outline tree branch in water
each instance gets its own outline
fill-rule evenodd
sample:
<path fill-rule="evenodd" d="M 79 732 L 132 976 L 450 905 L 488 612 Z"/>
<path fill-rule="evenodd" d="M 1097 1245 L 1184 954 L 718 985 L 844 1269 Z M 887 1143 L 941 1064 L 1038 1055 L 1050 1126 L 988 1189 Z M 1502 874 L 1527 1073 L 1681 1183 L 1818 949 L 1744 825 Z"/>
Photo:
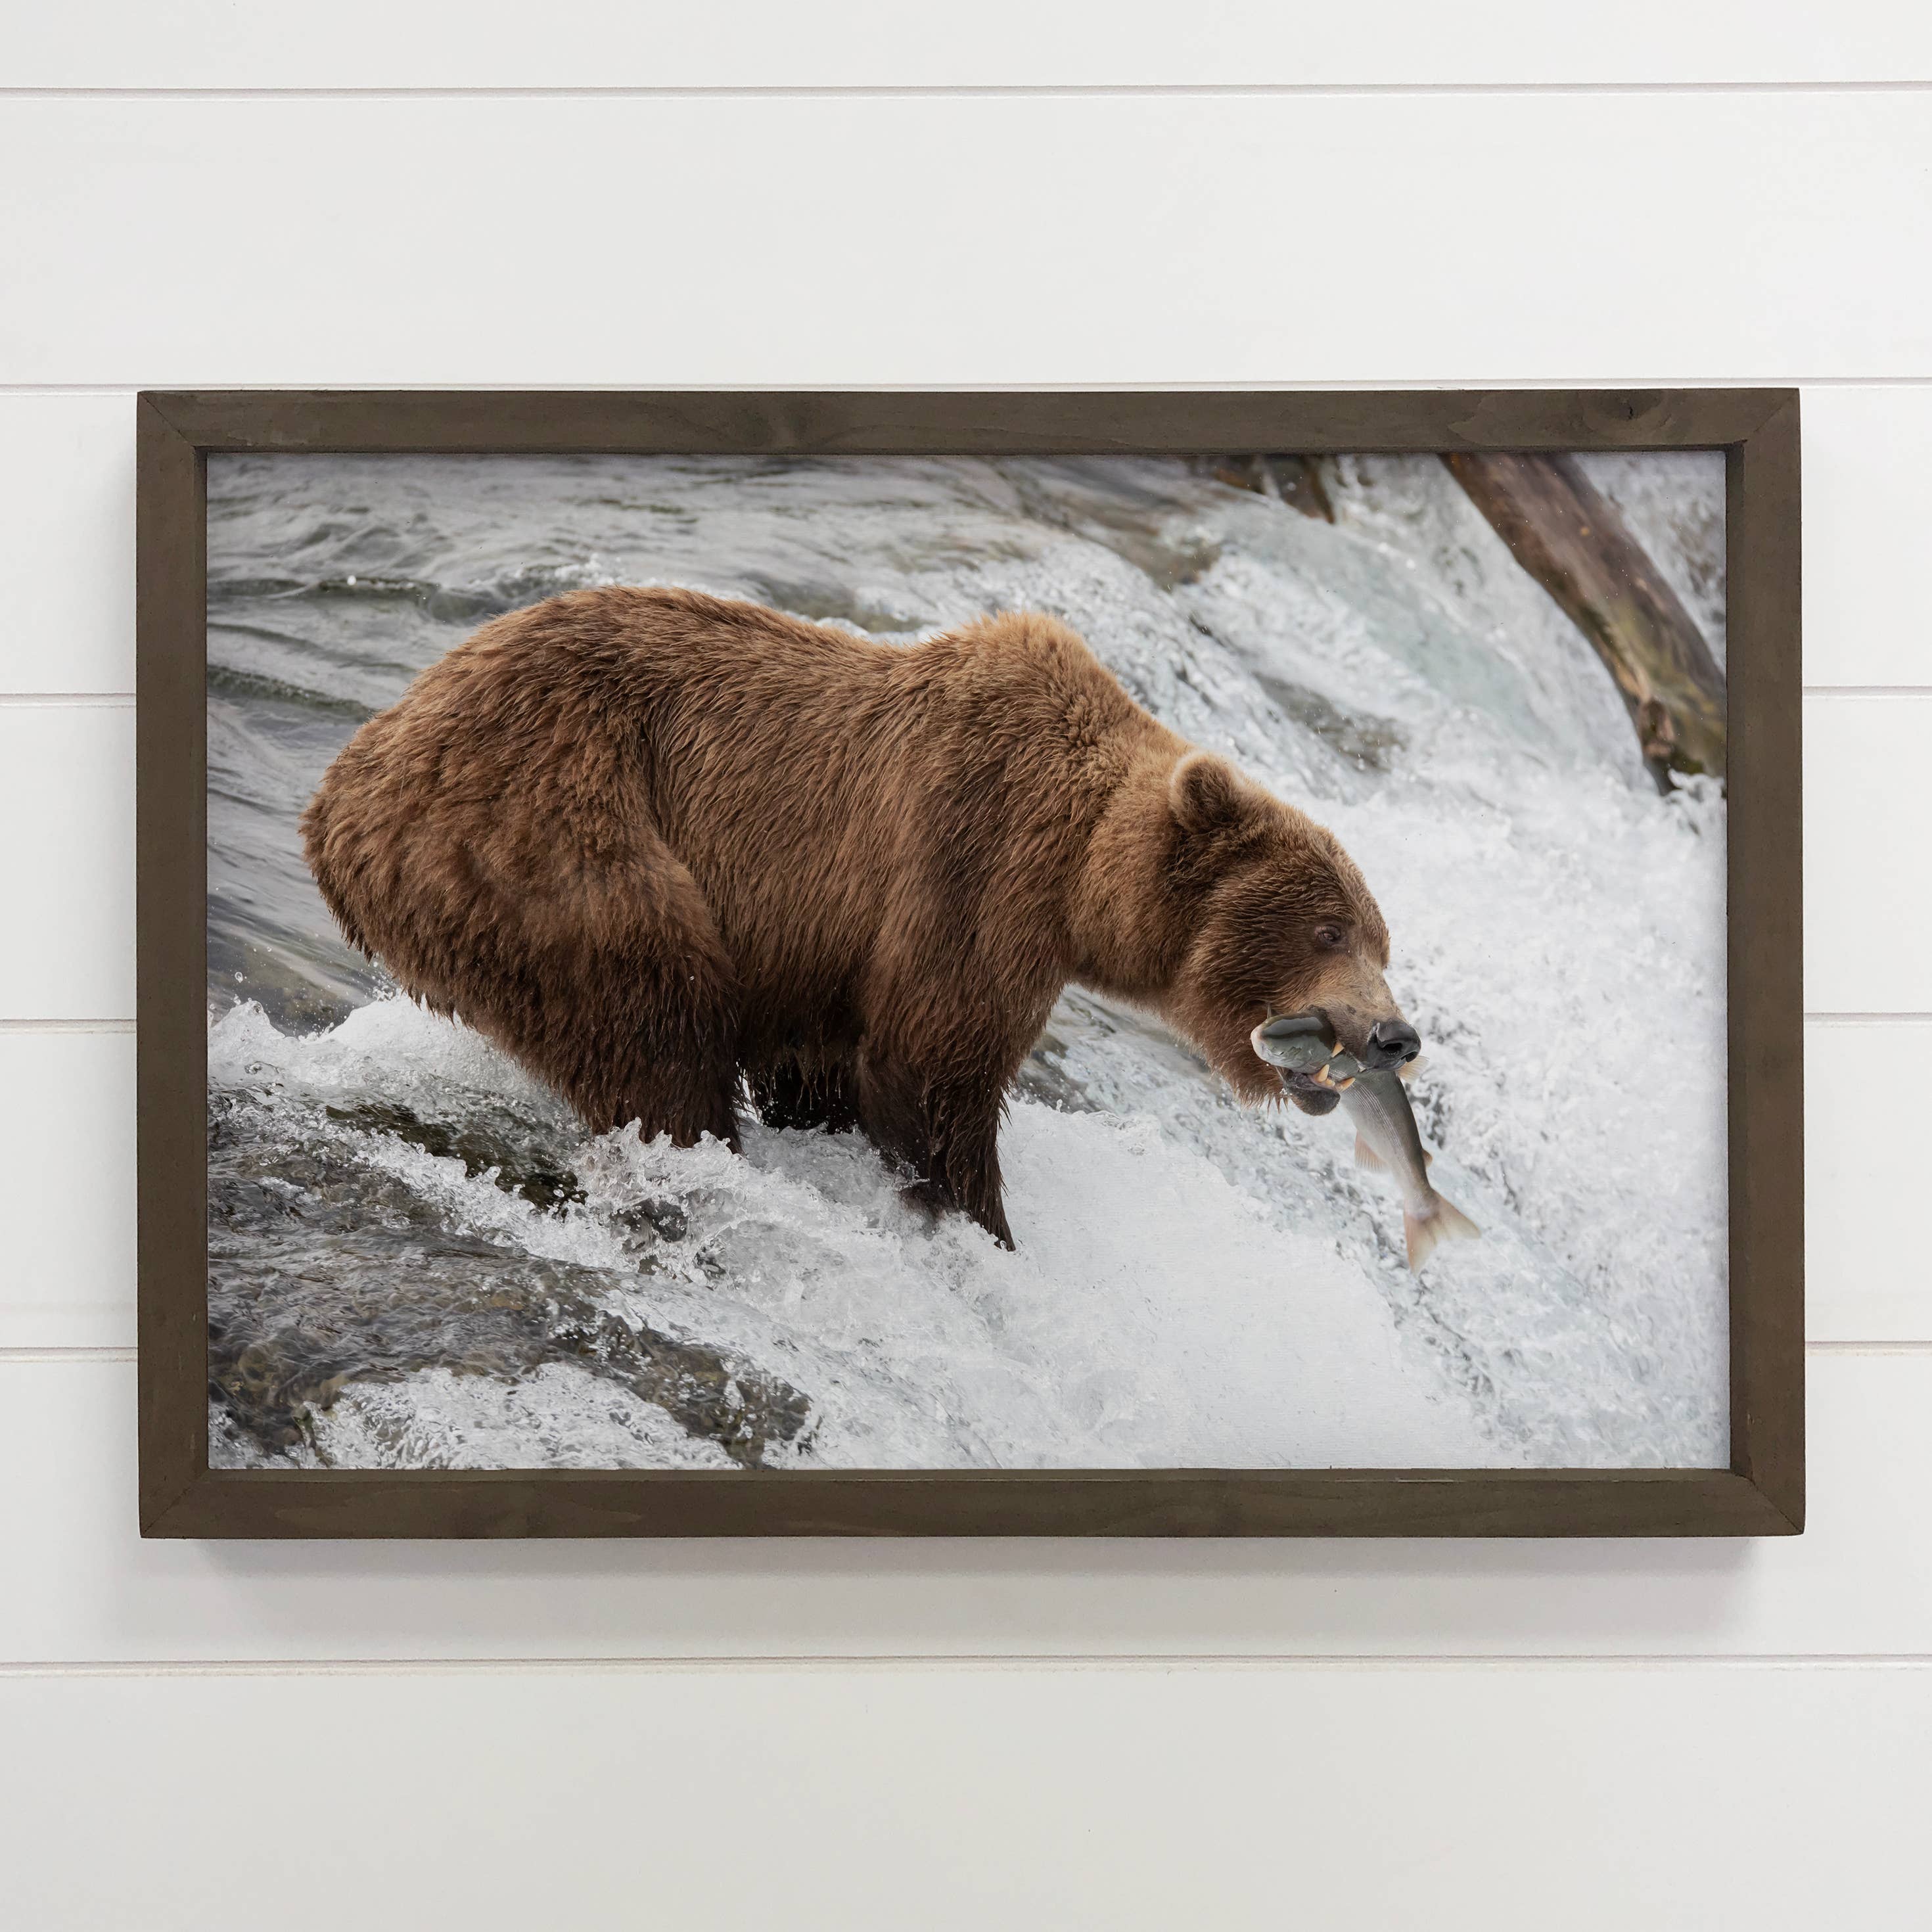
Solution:
<path fill-rule="evenodd" d="M 1442 460 L 1522 566 L 1540 584 L 1588 638 L 1616 682 L 1637 731 L 1642 754 L 1660 790 L 1670 790 L 1673 774 L 1725 774 L 1726 718 L 1725 678 L 1693 619 L 1611 505 L 1568 454 L 1446 453 Z"/>

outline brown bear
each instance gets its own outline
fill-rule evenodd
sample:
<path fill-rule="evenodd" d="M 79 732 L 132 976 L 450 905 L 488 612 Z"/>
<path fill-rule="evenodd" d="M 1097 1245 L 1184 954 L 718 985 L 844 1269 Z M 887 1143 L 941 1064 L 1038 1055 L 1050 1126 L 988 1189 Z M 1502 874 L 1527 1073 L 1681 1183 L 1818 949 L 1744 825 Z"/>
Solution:
<path fill-rule="evenodd" d="M 1006 1090 L 1062 988 L 1071 981 L 1150 1010 L 1196 1047 L 1245 1100 L 1290 1094 L 1311 1112 L 1333 1106 L 1334 1092 L 1263 1064 L 1248 1036 L 1269 1012 L 1320 1011 L 1348 1051 L 1372 1065 L 1397 1065 L 1416 1048 L 1382 976 L 1389 952 L 1384 922 L 1355 866 L 1330 832 L 1173 734 L 1134 703 L 1072 631 L 1041 615 L 993 616 L 912 646 L 884 645 L 758 607 L 675 590 L 609 589 L 563 596 L 494 620 L 418 676 L 397 705 L 366 723 L 333 763 L 302 822 L 308 863 L 344 932 L 424 1004 L 478 1028 L 556 1089 L 598 1131 L 632 1121 L 682 1146 L 708 1133 L 735 1146 L 740 1082 L 768 1123 L 862 1130 L 931 1206 L 959 1208 L 1010 1246 L 996 1142 Z"/>

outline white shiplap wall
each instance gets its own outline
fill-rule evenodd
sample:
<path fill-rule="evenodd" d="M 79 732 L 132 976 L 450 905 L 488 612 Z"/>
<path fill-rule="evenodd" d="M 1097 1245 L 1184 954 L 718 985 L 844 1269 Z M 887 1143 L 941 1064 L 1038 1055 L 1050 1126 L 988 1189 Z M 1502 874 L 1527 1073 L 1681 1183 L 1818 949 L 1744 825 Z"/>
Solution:
<path fill-rule="evenodd" d="M 28 1929 L 197 1928 L 261 1908 L 283 1926 L 594 1926 L 754 1918 L 794 1927 L 1808 1928 L 1916 1923 L 1932 1772 L 1932 1299 L 1918 1228 L 1931 1035 L 1932 656 L 1921 595 L 1932 486 L 1932 16 L 1883 3 L 1630 0 L 1612 16 L 1511 0 L 1352 8 L 1204 0 L 1185 8 L 995 0 L 950 12 L 854 0 L 816 5 L 339 2 L 322 10 L 94 1 L 0 16 L 0 1922 Z M 1767 1544 L 143 1545 L 133 1501 L 131 390 L 142 385 L 1461 384 L 1796 381 L 1804 387 L 1812 1529 Z"/>

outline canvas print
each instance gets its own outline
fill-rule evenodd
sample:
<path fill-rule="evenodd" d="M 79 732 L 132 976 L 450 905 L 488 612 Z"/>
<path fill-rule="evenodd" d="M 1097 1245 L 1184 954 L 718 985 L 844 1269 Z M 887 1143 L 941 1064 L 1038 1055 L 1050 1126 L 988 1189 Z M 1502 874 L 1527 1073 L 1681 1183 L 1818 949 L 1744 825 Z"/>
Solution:
<path fill-rule="evenodd" d="M 1718 1468 L 1727 1463 L 1724 475 L 1720 452 L 1031 458 L 216 455 L 208 460 L 208 1066 L 210 1459 L 216 1468 L 850 1469 Z"/>

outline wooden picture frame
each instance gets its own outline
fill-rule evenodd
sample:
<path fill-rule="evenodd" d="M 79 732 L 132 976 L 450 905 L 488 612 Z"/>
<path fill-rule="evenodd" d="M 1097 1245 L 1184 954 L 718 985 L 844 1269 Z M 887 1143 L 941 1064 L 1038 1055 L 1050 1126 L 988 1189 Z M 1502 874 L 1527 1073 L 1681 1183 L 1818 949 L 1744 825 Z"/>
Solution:
<path fill-rule="evenodd" d="M 1731 388 L 1639 392 L 160 392 L 139 398 L 137 815 L 140 1523 L 145 1536 L 208 1538 L 777 1535 L 1756 1535 L 1798 1533 L 1804 1516 L 1798 396 L 1795 391 Z M 1013 454 L 1658 451 L 1725 452 L 1730 618 L 1728 894 L 1730 1461 L 1729 1470 L 481 1472 L 214 1470 L 208 1466 L 206 1125 L 206 458 L 213 452 Z"/>

